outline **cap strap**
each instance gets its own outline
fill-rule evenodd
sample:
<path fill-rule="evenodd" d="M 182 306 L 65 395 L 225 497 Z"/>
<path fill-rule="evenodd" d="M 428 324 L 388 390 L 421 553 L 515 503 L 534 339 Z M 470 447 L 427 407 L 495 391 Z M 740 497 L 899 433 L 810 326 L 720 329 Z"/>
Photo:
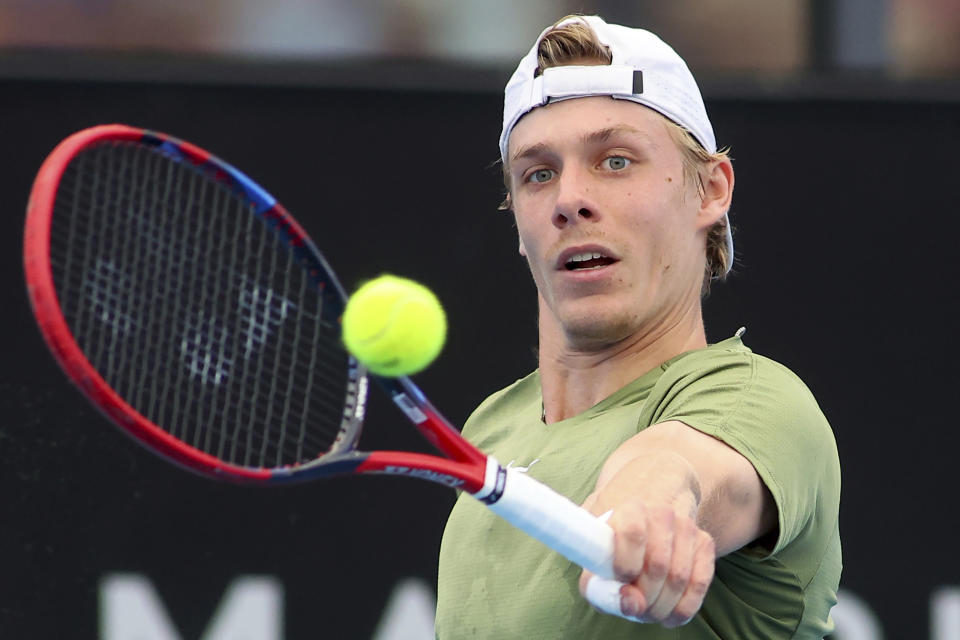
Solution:
<path fill-rule="evenodd" d="M 553 99 L 560 99 L 596 95 L 615 95 L 628 96 L 643 93 L 643 76 L 641 71 L 627 65 L 599 65 L 597 66 L 561 66 L 547 68 L 533 83 L 531 99 L 532 106 L 543 105 Z"/>

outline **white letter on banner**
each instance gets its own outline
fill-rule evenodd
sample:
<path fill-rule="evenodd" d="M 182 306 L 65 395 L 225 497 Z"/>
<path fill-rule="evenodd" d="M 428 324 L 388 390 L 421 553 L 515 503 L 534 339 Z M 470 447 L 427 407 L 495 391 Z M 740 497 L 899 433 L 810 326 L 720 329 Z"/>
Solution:
<path fill-rule="evenodd" d="M 395 586 L 373 636 L 374 640 L 433 640 L 435 636 L 434 623 L 436 608 L 436 599 L 431 588 L 420 579 L 411 578 L 402 581 Z"/>
<path fill-rule="evenodd" d="M 100 640 L 181 640 L 149 578 L 134 574 L 115 574 L 107 577 L 101 582 L 100 595 L 101 609 Z M 229 585 L 202 639 L 207 640 L 281 640 L 283 633 L 283 592 L 279 581 L 269 577 L 240 577 Z"/>
<path fill-rule="evenodd" d="M 169 618 L 151 582 L 145 577 L 129 574 L 110 575 L 102 580 L 100 587 L 100 640 L 128 640 L 134 638 L 142 640 L 181 640 Z"/>
<path fill-rule="evenodd" d="M 940 587 L 932 594 L 930 603 L 931 633 L 931 640 L 960 640 L 960 587 Z"/>

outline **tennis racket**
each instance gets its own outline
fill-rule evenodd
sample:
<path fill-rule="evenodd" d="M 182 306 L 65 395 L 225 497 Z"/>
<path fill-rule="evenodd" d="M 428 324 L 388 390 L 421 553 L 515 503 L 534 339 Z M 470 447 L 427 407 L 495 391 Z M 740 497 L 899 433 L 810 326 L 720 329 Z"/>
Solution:
<path fill-rule="evenodd" d="M 47 158 L 35 179 L 27 211 L 24 257 L 28 293 L 39 328 L 61 367 L 77 387 L 119 428 L 152 451 L 195 472 L 236 483 L 278 484 L 350 473 L 379 473 L 421 478 L 465 491 L 515 526 L 601 577 L 612 578 L 613 532 L 605 523 L 528 475 L 504 467 L 463 439 L 410 379 L 371 376 L 341 346 L 340 321 L 347 295 L 329 266 L 300 225 L 272 196 L 235 168 L 194 145 L 162 134 L 122 125 L 104 125 L 80 131 L 61 142 Z M 358 447 L 370 380 L 383 390 L 423 435 L 446 457 L 401 451 L 359 451 Z"/>

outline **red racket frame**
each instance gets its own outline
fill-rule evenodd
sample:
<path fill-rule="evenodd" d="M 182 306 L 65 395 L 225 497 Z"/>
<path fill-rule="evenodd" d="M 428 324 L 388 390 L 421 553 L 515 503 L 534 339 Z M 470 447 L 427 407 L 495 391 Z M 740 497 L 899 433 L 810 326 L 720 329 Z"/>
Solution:
<path fill-rule="evenodd" d="M 49 155 L 36 176 L 28 205 L 24 242 L 24 264 L 28 295 L 42 335 L 63 370 L 78 388 L 122 430 L 153 451 L 189 469 L 205 475 L 235 482 L 265 484 L 284 483 L 346 473 L 385 473 L 418 477 L 475 493 L 484 486 L 488 457 L 465 440 L 408 378 L 390 379 L 374 378 L 429 441 L 450 458 L 400 451 L 363 452 L 352 449 L 356 442 L 307 463 L 273 468 L 246 467 L 223 461 L 176 438 L 138 412 L 112 389 L 80 349 L 66 322 L 55 290 L 50 258 L 50 233 L 57 190 L 66 167 L 78 154 L 95 145 L 113 141 L 141 143 L 161 148 L 248 196 L 256 211 L 294 252 L 327 298 L 339 298 L 340 310 L 346 299 L 341 285 L 305 231 L 277 201 L 239 170 L 199 147 L 161 133 L 118 124 L 98 126 L 78 132 L 61 142 Z M 358 431 L 365 408 L 366 375 L 362 366 L 353 367 L 359 392 L 353 418 Z"/>

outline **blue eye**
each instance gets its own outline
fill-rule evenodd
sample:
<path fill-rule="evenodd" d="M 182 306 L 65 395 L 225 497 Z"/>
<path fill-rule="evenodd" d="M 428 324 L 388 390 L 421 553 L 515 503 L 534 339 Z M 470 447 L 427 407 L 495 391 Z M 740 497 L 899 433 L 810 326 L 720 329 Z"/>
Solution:
<path fill-rule="evenodd" d="M 530 174 L 527 179 L 529 182 L 538 183 L 543 183 L 552 179 L 554 175 L 553 169 L 538 169 Z"/>
<path fill-rule="evenodd" d="M 621 156 L 612 156 L 604 159 L 603 163 L 607 168 L 615 171 L 619 171 L 625 169 L 630 164 L 630 160 Z"/>

